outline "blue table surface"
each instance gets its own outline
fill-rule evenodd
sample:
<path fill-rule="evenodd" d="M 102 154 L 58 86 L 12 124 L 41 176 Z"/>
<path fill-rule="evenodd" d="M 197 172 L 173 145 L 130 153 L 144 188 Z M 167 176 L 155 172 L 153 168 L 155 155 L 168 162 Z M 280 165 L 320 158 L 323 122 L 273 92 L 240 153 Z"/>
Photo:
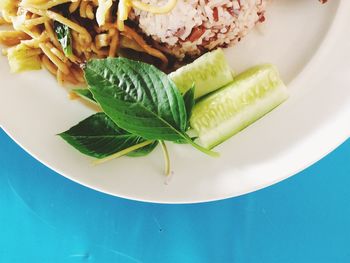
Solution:
<path fill-rule="evenodd" d="M 248 195 L 210 203 L 187 205 L 163 205 L 137 202 L 109 196 L 81 186 L 55 173 L 31 157 L 12 141 L 4 132 L 0 131 L 0 263 L 82 262 L 117 263 L 148 262 L 188 262 L 193 263 L 220 262 L 255 262 L 318 262 L 350 262 L 350 140 L 316 164 L 295 176 L 278 184 Z"/>

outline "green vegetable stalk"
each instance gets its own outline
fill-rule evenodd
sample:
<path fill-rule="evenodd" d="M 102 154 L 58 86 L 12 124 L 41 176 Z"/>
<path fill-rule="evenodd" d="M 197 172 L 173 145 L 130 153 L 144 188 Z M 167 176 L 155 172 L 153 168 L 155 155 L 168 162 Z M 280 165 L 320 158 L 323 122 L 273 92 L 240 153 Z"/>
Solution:
<path fill-rule="evenodd" d="M 72 47 L 72 39 L 70 30 L 68 26 L 60 23 L 60 22 L 55 21 L 54 24 L 54 29 L 56 33 L 58 41 L 59 41 L 66 56 L 69 57 L 73 54 Z"/>

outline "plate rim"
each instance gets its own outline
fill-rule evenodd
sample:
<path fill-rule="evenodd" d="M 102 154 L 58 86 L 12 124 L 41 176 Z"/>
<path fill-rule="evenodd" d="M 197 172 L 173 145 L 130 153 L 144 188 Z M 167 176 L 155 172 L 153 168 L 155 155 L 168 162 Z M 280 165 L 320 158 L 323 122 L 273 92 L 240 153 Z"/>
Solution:
<path fill-rule="evenodd" d="M 238 194 L 227 194 L 212 198 L 198 200 L 178 201 L 168 201 L 140 198 L 124 194 L 118 194 L 102 189 L 84 181 L 79 180 L 62 172 L 57 168 L 43 160 L 40 157 L 33 153 L 17 140 L 10 130 L 6 129 L 3 125 L 0 126 L 8 136 L 30 155 L 50 169 L 57 173 L 74 182 L 102 193 L 118 197 L 141 202 L 145 202 L 165 204 L 187 204 L 209 202 L 228 199 L 229 198 L 245 195 L 278 183 L 287 179 L 301 172 L 326 156 L 349 138 L 349 134 L 339 135 L 336 138 L 335 143 L 313 158 L 309 159 L 308 163 L 303 165 L 273 181 L 259 184 L 259 186 L 253 186 L 237 195 Z M 345 0 L 340 0 L 334 17 L 318 48 L 296 77 L 292 80 L 291 84 L 299 80 L 318 60 L 323 47 L 330 37 L 335 28 L 344 16 L 346 8 L 350 8 L 350 2 L 346 2 Z M 326 126 L 332 126 L 328 122 Z"/>

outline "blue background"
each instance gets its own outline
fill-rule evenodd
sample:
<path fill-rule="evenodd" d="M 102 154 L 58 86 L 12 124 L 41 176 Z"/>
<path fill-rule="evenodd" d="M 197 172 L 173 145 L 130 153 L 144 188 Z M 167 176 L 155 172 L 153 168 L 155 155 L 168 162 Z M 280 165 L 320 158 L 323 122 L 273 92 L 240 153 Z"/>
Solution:
<path fill-rule="evenodd" d="M 321 263 L 350 262 L 350 140 L 319 162 L 301 173 L 283 182 L 260 191 L 236 198 L 216 202 L 191 205 L 164 205 L 136 202 L 110 196 L 91 190 L 72 182 L 53 172 L 32 158 L 15 144 L 5 133 L 0 131 L 0 263 L 82 262 L 117 263 L 148 262 L 179 262 L 183 263 L 242 262 L 246 263 L 255 262 L 314 262 Z"/>

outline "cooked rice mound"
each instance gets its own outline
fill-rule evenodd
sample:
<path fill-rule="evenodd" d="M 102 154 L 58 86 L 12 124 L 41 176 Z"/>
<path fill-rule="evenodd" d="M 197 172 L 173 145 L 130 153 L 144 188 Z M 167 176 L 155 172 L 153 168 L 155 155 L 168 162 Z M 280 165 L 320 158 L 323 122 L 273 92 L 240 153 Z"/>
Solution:
<path fill-rule="evenodd" d="M 207 50 L 211 50 L 217 47 L 226 47 L 234 44 L 241 40 L 258 22 L 264 21 L 264 13 L 267 0 L 178 0 L 176 7 L 170 13 L 159 15 L 137 10 L 131 15 L 131 18 L 138 21 L 140 29 L 163 47 L 168 52 L 182 60 L 185 56 L 198 56 Z M 145 3 L 162 6 L 169 0 L 141 0 Z"/>

